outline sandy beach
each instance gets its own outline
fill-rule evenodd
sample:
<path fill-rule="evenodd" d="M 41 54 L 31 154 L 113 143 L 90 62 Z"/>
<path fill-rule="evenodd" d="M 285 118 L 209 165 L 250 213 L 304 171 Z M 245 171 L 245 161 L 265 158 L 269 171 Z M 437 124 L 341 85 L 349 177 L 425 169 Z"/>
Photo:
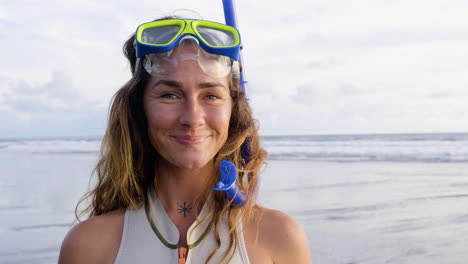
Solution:
<path fill-rule="evenodd" d="M 468 214 L 466 210 L 468 203 L 468 164 L 458 163 L 430 163 L 358 162 L 354 163 L 273 161 L 269 165 L 263 176 L 260 200 L 264 205 L 282 210 L 293 216 L 304 226 L 310 242 L 311 250 L 315 263 L 464 263 L 468 256 L 465 246 L 468 241 Z"/>
<path fill-rule="evenodd" d="M 269 161 L 262 174 L 259 201 L 264 206 L 281 210 L 295 217 L 303 226 L 309 238 L 311 250 L 315 263 L 463 263 L 468 257 L 465 246 L 468 241 L 468 214 L 466 210 L 468 206 L 468 163 L 362 162 L 273 161 Z M 0 153 L 0 263 L 56 263 L 61 242 L 74 221 L 74 208 L 78 199 L 87 189 L 90 174 L 95 162 L 95 154 L 40 154 L 19 153 Z"/>

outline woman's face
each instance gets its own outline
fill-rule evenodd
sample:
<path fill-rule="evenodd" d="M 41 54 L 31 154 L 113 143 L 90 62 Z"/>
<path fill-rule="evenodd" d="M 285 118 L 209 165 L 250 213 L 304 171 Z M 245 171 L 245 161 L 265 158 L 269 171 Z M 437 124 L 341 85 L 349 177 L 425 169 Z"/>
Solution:
<path fill-rule="evenodd" d="M 201 168 L 212 160 L 227 140 L 232 104 L 227 77 L 221 78 L 211 77 L 203 72 L 198 65 L 197 61 L 187 60 L 179 64 L 175 70 L 163 77 L 152 77 L 145 88 L 143 102 L 148 124 L 148 132 L 152 145 L 165 160 L 174 166 L 181 168 Z"/>

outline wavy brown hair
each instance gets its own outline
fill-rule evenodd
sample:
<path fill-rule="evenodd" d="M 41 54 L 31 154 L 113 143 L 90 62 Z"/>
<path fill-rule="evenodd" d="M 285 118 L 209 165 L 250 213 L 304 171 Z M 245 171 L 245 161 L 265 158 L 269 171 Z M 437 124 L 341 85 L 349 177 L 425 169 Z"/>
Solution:
<path fill-rule="evenodd" d="M 119 89 L 114 96 L 111 103 L 107 129 L 103 138 L 98 162 L 93 173 L 97 177 L 96 184 L 79 202 L 75 210 L 77 219 L 86 214 L 90 217 L 104 214 L 119 209 L 137 209 L 145 202 L 147 189 L 154 185 L 158 189 L 158 175 L 154 173 L 160 157 L 150 142 L 148 134 L 146 114 L 143 109 L 143 95 L 144 89 L 151 76 L 142 68 L 141 61 L 137 63 L 133 34 L 124 44 L 123 51 L 130 64 L 132 76 L 130 80 Z M 211 178 L 203 193 L 199 195 L 199 200 L 205 199 L 211 191 L 214 198 L 212 209 L 210 213 L 218 247 L 211 253 L 206 262 L 210 260 L 220 248 L 219 226 L 223 215 L 227 214 L 230 240 L 228 249 L 223 256 L 223 261 L 228 262 L 232 258 L 238 244 L 236 224 L 245 216 L 251 217 L 256 204 L 256 196 L 258 181 L 258 173 L 266 157 L 266 152 L 261 148 L 259 143 L 258 128 L 253 118 L 251 109 L 237 79 L 230 74 L 229 79 L 230 94 L 233 102 L 227 141 L 214 158 L 216 167 L 221 160 L 228 160 L 234 163 L 238 169 L 238 182 L 239 188 L 246 193 L 246 205 L 242 207 L 235 206 L 227 197 L 224 192 L 212 192 L 211 188 L 218 181 L 219 177 Z M 251 157 L 249 162 L 245 164 L 242 154 L 242 144 L 248 138 L 247 143 Z M 86 201 L 90 202 L 82 211 L 78 209 L 79 205 Z"/>

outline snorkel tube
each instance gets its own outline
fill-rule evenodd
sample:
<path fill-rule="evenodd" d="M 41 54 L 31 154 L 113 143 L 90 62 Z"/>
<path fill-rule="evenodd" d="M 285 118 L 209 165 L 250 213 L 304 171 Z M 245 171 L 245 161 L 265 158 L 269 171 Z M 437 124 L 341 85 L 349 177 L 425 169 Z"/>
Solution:
<path fill-rule="evenodd" d="M 226 25 L 233 27 L 237 29 L 237 25 L 235 12 L 235 8 L 233 2 L 233 0 L 222 0 L 223 4 L 224 13 L 225 21 Z M 240 72 L 240 83 L 242 90 L 245 96 L 246 91 L 245 90 L 245 84 L 247 83 L 244 79 L 243 69 Z M 239 58 L 239 64 L 242 68 L 242 55 L 240 51 Z M 242 49 L 242 43 L 241 45 L 241 51 Z"/>
<path fill-rule="evenodd" d="M 235 164 L 227 160 L 223 160 L 220 164 L 220 180 L 215 186 L 212 190 L 219 191 L 224 191 L 228 197 L 235 205 L 240 206 L 244 206 L 246 202 L 245 193 L 239 189 L 236 183 L 237 177 L 237 170 Z M 237 29 L 235 11 L 233 3 L 233 0 L 223 0 L 224 13 L 226 25 L 233 27 Z M 244 162 L 246 165 L 250 160 L 251 156 L 250 151 L 248 146 L 249 140 L 248 136 L 241 146 L 241 151 Z M 244 79 L 244 70 L 240 70 L 240 85 L 242 89 L 242 93 L 246 96 L 245 85 L 247 82 Z M 241 57 L 242 59 L 241 52 L 239 55 L 239 65 L 243 66 L 242 65 Z"/>

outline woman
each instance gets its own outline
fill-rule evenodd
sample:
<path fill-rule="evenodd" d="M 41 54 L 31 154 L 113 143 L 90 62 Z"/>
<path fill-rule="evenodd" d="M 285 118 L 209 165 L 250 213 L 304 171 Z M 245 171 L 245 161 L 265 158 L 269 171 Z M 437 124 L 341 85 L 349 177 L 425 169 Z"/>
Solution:
<path fill-rule="evenodd" d="M 101 157 L 96 169 L 98 177 L 97 185 L 86 197 L 93 201 L 87 209 L 91 217 L 75 226 L 64 238 L 58 263 L 311 263 L 307 239 L 300 225 L 286 214 L 259 206 L 255 202 L 258 174 L 267 153 L 259 146 L 258 130 L 253 121 L 251 110 L 239 84 L 238 54 L 240 49 L 240 37 L 236 29 L 222 24 L 199 20 L 194 21 L 169 17 L 141 25 L 135 34 L 124 44 L 124 52 L 131 65 L 132 77 L 116 94 L 112 103 L 108 127 L 102 143 Z M 225 159 L 237 166 L 236 197 L 228 196 L 225 192 L 211 190 L 220 179 L 219 165 Z M 235 198 L 242 198 L 242 203 L 234 203 Z M 244 153 L 246 147 L 249 151 L 248 158 Z"/>

